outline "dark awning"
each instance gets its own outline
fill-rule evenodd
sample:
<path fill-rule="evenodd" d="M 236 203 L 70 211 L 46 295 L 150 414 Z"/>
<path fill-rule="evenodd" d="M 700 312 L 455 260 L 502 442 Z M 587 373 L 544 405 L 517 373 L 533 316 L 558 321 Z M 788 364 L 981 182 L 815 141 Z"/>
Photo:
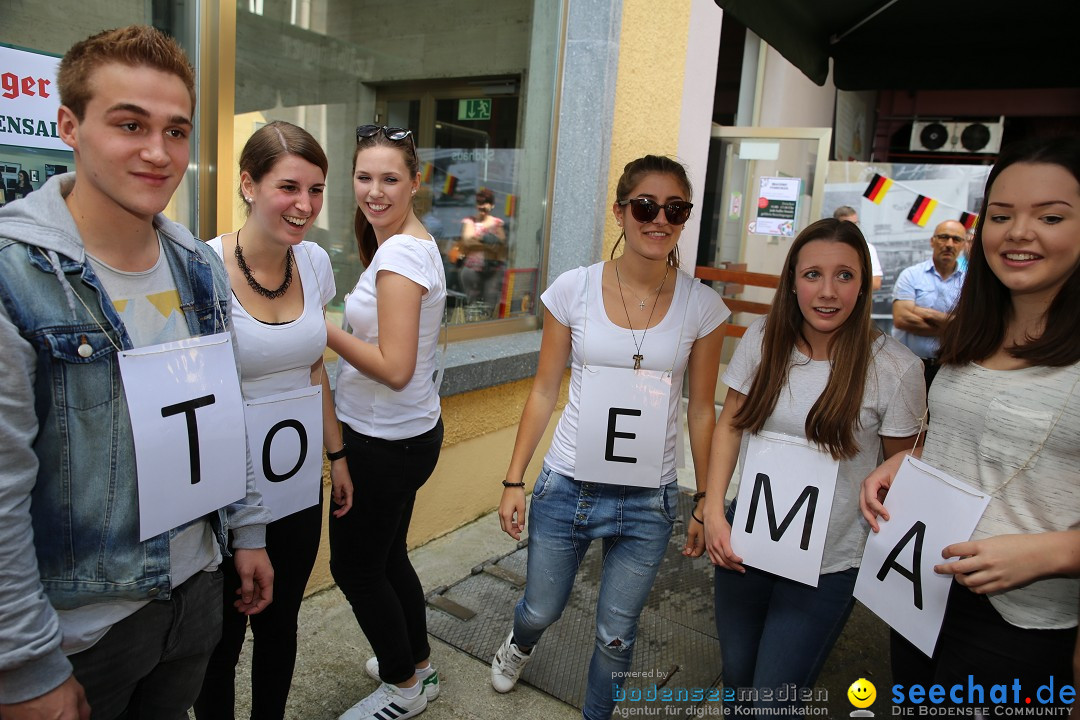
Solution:
<path fill-rule="evenodd" d="M 833 0 L 715 0 L 720 7 L 768 43 L 820 86 L 827 80 L 829 57 L 834 58 L 834 84 L 843 90 L 901 89 L 992 89 L 1080 87 L 1080 2 L 1071 0 Z"/>

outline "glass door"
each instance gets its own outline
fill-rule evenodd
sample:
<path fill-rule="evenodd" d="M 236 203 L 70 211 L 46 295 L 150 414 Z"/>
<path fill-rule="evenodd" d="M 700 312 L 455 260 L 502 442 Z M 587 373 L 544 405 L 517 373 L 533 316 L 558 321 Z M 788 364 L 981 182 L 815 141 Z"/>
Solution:
<path fill-rule="evenodd" d="M 828 128 L 740 128 L 713 126 L 703 210 L 703 238 L 711 239 L 699 246 L 698 264 L 772 274 L 779 273 L 791 243 L 801 230 L 820 217 L 831 135 Z M 769 302 L 773 291 L 762 288 L 748 288 L 739 296 L 752 301 Z"/>

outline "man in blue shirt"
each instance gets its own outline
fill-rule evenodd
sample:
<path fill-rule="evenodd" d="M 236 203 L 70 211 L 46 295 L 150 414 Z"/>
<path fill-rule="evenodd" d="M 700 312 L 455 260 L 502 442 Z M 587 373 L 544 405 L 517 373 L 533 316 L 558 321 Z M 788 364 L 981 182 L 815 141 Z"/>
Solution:
<path fill-rule="evenodd" d="M 895 283 L 893 293 L 893 336 L 923 359 L 926 370 L 926 382 L 928 388 L 937 371 L 940 339 L 950 313 L 957 303 L 965 274 L 958 268 L 957 261 L 965 242 L 966 230 L 959 221 L 949 220 L 939 224 L 931 238 L 932 258 L 903 270 Z"/>

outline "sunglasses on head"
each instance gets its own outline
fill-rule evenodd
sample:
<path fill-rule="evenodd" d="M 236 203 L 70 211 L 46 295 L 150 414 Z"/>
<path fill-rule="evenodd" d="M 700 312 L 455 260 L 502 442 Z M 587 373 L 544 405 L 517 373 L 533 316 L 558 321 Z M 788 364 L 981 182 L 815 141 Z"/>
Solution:
<path fill-rule="evenodd" d="M 641 223 L 648 223 L 656 219 L 661 209 L 663 209 L 668 223 L 675 225 L 682 225 L 689 219 L 693 203 L 685 201 L 673 201 L 663 204 L 658 203 L 648 198 L 639 197 L 616 202 L 621 206 L 629 205 L 634 219 Z"/>
<path fill-rule="evenodd" d="M 379 125 L 369 124 L 356 127 L 356 136 L 358 144 L 362 138 L 370 138 L 381 132 L 388 139 L 394 141 L 401 141 L 412 137 L 412 131 L 406 128 L 381 126 Z"/>

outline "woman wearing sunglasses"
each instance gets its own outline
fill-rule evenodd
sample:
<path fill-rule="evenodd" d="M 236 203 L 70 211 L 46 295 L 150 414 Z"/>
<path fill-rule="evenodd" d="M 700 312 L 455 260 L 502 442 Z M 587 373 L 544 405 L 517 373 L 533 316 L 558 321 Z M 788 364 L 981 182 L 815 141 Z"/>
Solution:
<path fill-rule="evenodd" d="M 703 517 L 709 557 L 715 565 L 715 617 L 722 655 L 725 688 L 812 687 L 854 604 L 852 595 L 868 527 L 858 513 L 861 482 L 883 456 L 913 447 L 925 412 L 923 365 L 912 352 L 871 324 L 871 266 L 868 246 L 856 224 L 829 218 L 812 223 L 799 234 L 789 250 L 769 313 L 748 328 L 722 378 L 729 389 L 714 433 Z M 740 557 L 732 548 L 731 538 L 736 502 L 725 512 L 724 499 L 738 460 L 746 478 L 764 458 L 800 450 L 794 461 L 787 454 L 786 466 L 799 465 L 789 477 L 772 477 L 775 484 L 816 480 L 818 488 L 833 487 L 832 503 L 816 505 L 814 526 L 826 528 L 819 567 L 811 567 L 812 586 L 753 566 L 761 556 Z M 796 714 L 803 704 L 799 698 L 770 701 L 763 699 L 750 703 L 737 698 L 734 713 L 777 710 L 777 714 Z M 758 526 L 775 522 L 767 511 L 751 500 L 747 508 Z M 787 506 L 775 508 L 779 518 L 790 512 Z M 770 507 L 768 494 L 761 506 Z"/>
<path fill-rule="evenodd" d="M 437 342 L 446 298 L 445 276 L 438 246 L 414 213 L 412 199 L 420 184 L 419 162 L 410 130 L 369 125 L 358 128 L 353 165 L 353 184 L 356 198 L 355 233 L 364 270 L 344 306 L 351 333 L 329 326 L 328 345 L 342 357 L 336 392 L 337 417 L 342 421 L 347 464 L 355 482 L 353 509 L 347 515 L 330 518 L 331 571 L 375 653 L 365 666 L 366 672 L 381 683 L 377 690 L 344 713 L 341 720 L 408 718 L 422 712 L 439 691 L 438 676 L 430 662 L 423 590 L 408 557 L 406 540 L 417 491 L 433 473 L 444 437 L 438 390 L 433 380 Z"/>
<path fill-rule="evenodd" d="M 727 309 L 718 295 L 679 269 L 677 242 L 692 207 L 690 182 L 682 165 L 669 158 L 649 155 L 626 164 L 611 211 L 623 233 L 612 252 L 612 260 L 563 273 L 541 297 L 546 311 L 537 373 L 521 419 L 499 509 L 501 528 L 517 540 L 527 524 L 524 474 L 555 407 L 568 359 L 571 364 L 570 394 L 532 494 L 527 580 L 523 599 L 516 605 L 513 628 L 492 661 L 492 684 L 499 693 L 512 690 L 547 627 L 559 618 L 568 600 L 579 565 L 592 540 L 602 540 L 604 559 L 597 609 L 595 641 L 583 714 L 589 720 L 611 717 L 614 691 L 630 666 L 639 616 L 668 545 L 677 510 L 675 448 L 682 380 L 688 367 L 690 376 L 688 421 L 691 449 L 697 475 L 704 484 L 714 417 L 714 393 Z M 684 554 L 698 556 L 705 550 L 701 524 L 690 523 Z M 615 251 L 625 238 L 625 251 L 616 258 Z"/>

